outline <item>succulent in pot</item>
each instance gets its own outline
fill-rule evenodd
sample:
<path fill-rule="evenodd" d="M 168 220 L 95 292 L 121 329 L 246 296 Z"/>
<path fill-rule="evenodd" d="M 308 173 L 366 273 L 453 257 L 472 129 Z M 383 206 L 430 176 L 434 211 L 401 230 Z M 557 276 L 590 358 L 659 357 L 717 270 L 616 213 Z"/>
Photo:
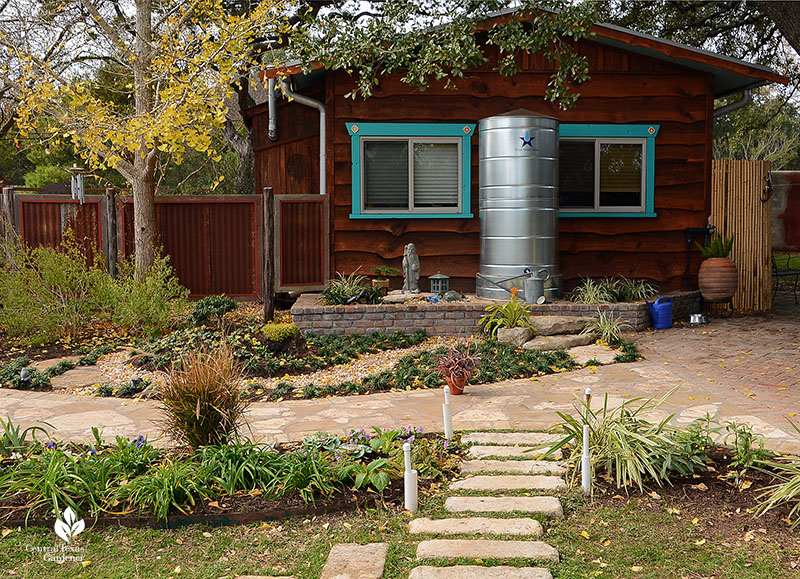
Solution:
<path fill-rule="evenodd" d="M 436 367 L 439 375 L 444 378 L 450 389 L 451 394 L 457 395 L 462 394 L 465 386 L 470 379 L 474 371 L 480 363 L 480 357 L 478 353 L 478 345 L 474 342 L 465 342 L 457 344 L 446 353 L 439 357 Z"/>
<path fill-rule="evenodd" d="M 373 278 L 372 283 L 373 287 L 381 288 L 384 294 L 387 293 L 390 286 L 389 276 L 395 277 L 400 275 L 403 273 L 400 269 L 390 266 L 381 265 L 370 269 L 379 277 Z"/>
<path fill-rule="evenodd" d="M 738 273 L 736 265 L 729 257 L 732 249 L 734 238 L 718 235 L 705 246 L 701 246 L 696 243 L 704 259 L 699 270 L 698 279 L 699 288 L 705 300 L 711 302 L 728 302 L 738 290 Z"/>

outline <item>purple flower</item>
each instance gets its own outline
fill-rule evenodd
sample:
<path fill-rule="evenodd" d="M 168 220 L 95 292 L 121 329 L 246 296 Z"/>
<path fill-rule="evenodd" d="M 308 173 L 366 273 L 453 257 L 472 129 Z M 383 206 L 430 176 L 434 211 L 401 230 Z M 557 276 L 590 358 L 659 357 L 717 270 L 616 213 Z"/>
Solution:
<path fill-rule="evenodd" d="M 95 449 L 93 447 L 91 450 L 90 448 L 89 454 L 92 456 L 96 456 L 97 453 Z"/>
<path fill-rule="evenodd" d="M 54 442 L 49 442 L 45 444 L 45 448 L 48 449 L 55 449 L 57 446 L 58 445 Z"/>
<path fill-rule="evenodd" d="M 134 441 L 135 444 L 138 449 L 142 448 L 146 443 L 146 439 L 143 435 L 139 435 Z"/>

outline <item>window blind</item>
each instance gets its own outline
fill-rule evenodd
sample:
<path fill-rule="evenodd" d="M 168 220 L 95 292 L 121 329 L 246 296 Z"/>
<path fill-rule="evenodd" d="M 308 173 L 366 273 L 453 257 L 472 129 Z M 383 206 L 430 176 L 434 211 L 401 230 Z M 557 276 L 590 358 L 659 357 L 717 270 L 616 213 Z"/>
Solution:
<path fill-rule="evenodd" d="M 642 144 L 617 144 L 601 143 L 600 148 L 600 206 L 636 206 L 641 204 L 642 182 Z"/>
<path fill-rule="evenodd" d="M 425 143 L 415 142 L 413 146 L 413 163 L 414 207 L 457 207 L 459 198 L 459 160 L 458 145 L 454 143 Z"/>
<path fill-rule="evenodd" d="M 363 185 L 364 195 L 364 207 L 370 209 L 386 208 L 397 209 L 408 209 L 409 201 L 408 140 L 389 140 L 383 141 L 369 140 L 364 142 L 364 181 Z"/>

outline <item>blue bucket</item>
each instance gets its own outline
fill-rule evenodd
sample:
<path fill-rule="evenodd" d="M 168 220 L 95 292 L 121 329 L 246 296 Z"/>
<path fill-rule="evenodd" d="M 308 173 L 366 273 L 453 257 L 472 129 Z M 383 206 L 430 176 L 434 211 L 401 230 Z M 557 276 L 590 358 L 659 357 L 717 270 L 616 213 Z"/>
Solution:
<path fill-rule="evenodd" d="M 672 298 L 668 297 L 662 297 L 657 299 L 654 303 L 645 300 L 649 308 L 652 318 L 654 329 L 664 329 L 671 328 L 673 324 L 672 319 Z"/>

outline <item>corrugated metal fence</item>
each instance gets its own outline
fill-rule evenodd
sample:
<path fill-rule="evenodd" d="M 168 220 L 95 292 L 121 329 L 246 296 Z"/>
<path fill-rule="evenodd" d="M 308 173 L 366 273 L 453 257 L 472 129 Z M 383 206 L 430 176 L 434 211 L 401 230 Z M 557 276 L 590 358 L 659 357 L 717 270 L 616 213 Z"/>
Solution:
<path fill-rule="evenodd" d="M 222 294 L 239 297 L 256 297 L 261 295 L 263 253 L 263 198 L 258 195 L 198 196 L 156 197 L 157 232 L 161 244 L 182 284 L 195 296 Z M 115 191 L 87 191 L 85 204 L 81 205 L 66 195 L 41 194 L 41 190 L 6 188 L 3 192 L 3 213 L 26 243 L 36 246 L 59 246 L 67 230 L 72 230 L 78 243 L 90 258 L 101 248 L 106 261 L 114 272 L 117 261 L 133 254 L 133 203 L 129 196 L 117 196 Z"/>
<path fill-rule="evenodd" d="M 733 299 L 733 306 L 735 310 L 756 312 L 770 310 L 772 305 L 771 236 L 771 205 L 768 185 L 769 163 L 762 161 L 728 160 L 714 160 L 712 166 L 712 191 L 711 222 L 722 236 L 735 236 L 731 258 L 738 265 L 739 287 Z"/>

